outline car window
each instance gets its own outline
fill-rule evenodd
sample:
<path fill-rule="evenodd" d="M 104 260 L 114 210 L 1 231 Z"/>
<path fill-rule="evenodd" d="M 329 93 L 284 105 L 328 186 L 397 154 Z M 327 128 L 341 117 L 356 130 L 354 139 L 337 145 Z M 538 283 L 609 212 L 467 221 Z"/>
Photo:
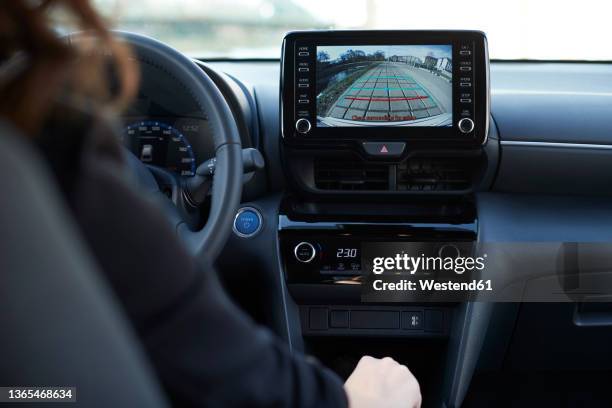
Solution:
<path fill-rule="evenodd" d="M 489 41 L 490 57 L 496 59 L 593 60 L 612 60 L 612 48 L 608 43 L 611 33 L 609 16 L 612 9 L 608 2 L 597 0 L 584 0 L 577 2 L 562 0 L 520 0 L 506 1 L 484 0 L 397 1 L 387 0 L 232 0 L 95 0 L 99 9 L 112 20 L 117 28 L 146 34 L 166 42 L 192 56 L 201 57 L 250 58 L 279 58 L 282 38 L 287 31 L 305 29 L 474 29 L 486 31 Z"/>

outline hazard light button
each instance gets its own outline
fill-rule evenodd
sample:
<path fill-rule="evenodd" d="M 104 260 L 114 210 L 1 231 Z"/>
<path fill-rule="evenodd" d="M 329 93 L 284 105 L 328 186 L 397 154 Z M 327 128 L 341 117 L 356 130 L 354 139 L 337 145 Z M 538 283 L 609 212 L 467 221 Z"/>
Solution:
<path fill-rule="evenodd" d="M 401 142 L 363 142 L 362 145 L 366 153 L 372 156 L 383 157 L 397 157 L 401 156 L 404 151 L 406 143 Z"/>

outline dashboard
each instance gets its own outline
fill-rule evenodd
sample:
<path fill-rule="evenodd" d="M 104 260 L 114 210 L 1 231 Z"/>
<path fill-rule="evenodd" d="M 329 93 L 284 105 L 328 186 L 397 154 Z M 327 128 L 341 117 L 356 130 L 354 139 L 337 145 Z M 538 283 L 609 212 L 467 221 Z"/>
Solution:
<path fill-rule="evenodd" d="M 254 112 L 261 134 L 257 146 L 266 158 L 266 178 L 245 184 L 245 188 L 259 188 L 260 193 L 243 199 L 243 206 L 258 209 L 263 224 L 258 234 L 248 238 L 232 236 L 218 264 L 221 270 L 231 271 L 232 279 L 251 282 L 249 310 L 257 310 L 257 304 L 275 305 L 268 308 L 277 318 L 261 318 L 295 349 L 308 351 L 333 368 L 339 357 L 392 350 L 398 361 L 408 361 L 420 378 L 424 378 L 426 399 L 440 397 L 447 406 L 460 406 L 472 381 L 483 371 L 492 377 L 508 368 L 549 370 L 553 367 L 588 370 L 610 364 L 604 343 L 612 336 L 608 327 L 576 326 L 574 320 L 590 321 L 590 314 L 571 305 L 533 305 L 466 303 L 443 309 L 415 304 L 392 307 L 379 305 L 375 310 L 382 313 L 374 322 L 385 329 L 346 329 L 352 315 L 361 319 L 358 324 L 367 324 L 372 307 L 357 306 L 360 291 L 356 284 L 324 284 L 336 280 L 353 281 L 360 265 L 352 255 L 360 251 L 360 243 L 376 234 L 388 237 L 398 231 L 376 228 L 374 224 L 403 222 L 436 234 L 431 224 L 462 233 L 468 239 L 497 242 L 577 240 L 608 243 L 612 238 L 612 134 L 609 129 L 612 64 L 490 61 L 491 104 L 489 138 L 477 155 L 464 159 L 475 166 L 468 179 L 481 181 L 457 192 L 441 191 L 437 200 L 422 190 L 387 192 L 380 190 L 362 192 L 349 182 L 340 190 L 315 183 L 311 150 L 301 148 L 288 157 L 281 129 L 281 69 L 278 61 L 212 61 L 211 67 L 232 76 L 252 90 L 250 97 L 256 101 Z M 304 241 L 323 246 L 319 262 L 299 262 L 293 250 Z M 364 157 L 362 152 L 338 157 L 338 150 L 331 147 L 320 153 L 321 158 L 330 157 L 337 163 L 343 158 L 350 173 Z M 310 247 L 302 244 L 296 252 L 304 261 L 313 255 Z M 401 328 L 405 317 L 424 323 L 416 329 Z M 412 175 L 413 182 L 425 174 L 426 161 L 411 166 L 421 174 Z M 558 357 L 570 349 L 581 350 L 578 359 Z M 446 367 L 455 374 L 436 372 L 435 367 Z M 250 259 L 248 268 L 236 259 Z M 351 232 L 353 240 L 338 239 Z M 412 155 L 432 152 L 410 150 Z M 325 229 L 316 227 L 317 222 L 325 222 Z M 423 366 L 415 354 L 423 355 Z M 436 380 L 448 384 L 435 386 Z M 296 271 L 288 274 L 287 265 Z"/>
<path fill-rule="evenodd" d="M 387 96 L 373 95 L 377 89 L 358 89 L 371 95 L 345 95 L 383 103 L 388 112 L 371 116 L 376 127 L 367 119 L 368 109 L 347 119 L 348 107 L 340 100 L 317 107 L 318 90 L 342 96 L 324 80 L 317 91 L 317 71 L 299 76 L 300 63 L 318 64 L 299 52 L 317 52 L 317 47 L 368 45 L 362 39 L 334 41 L 329 37 L 312 40 L 307 51 L 286 44 L 285 51 L 293 63 L 281 66 L 281 61 L 207 61 L 206 72 L 217 78 L 242 131 L 243 145 L 258 148 L 266 159 L 266 167 L 245 178 L 240 213 L 258 226 L 247 231 L 236 227 L 217 263 L 227 287 L 234 292 L 257 321 L 270 327 L 295 350 L 308 351 L 341 374 L 340 359 L 392 350 L 398 361 L 408 361 L 427 387 L 428 397 L 444 398 L 448 406 L 460 406 L 472 377 L 483 367 L 502 371 L 503 365 L 549 369 L 556 363 L 548 347 L 571 346 L 557 339 L 572 338 L 571 347 L 586 346 L 579 360 L 567 360 L 568 367 L 590 368 L 601 365 L 608 346 L 596 339 L 595 333 L 610 339 L 610 332 L 603 327 L 587 333 L 573 321 L 593 322 L 588 311 L 559 307 L 546 315 L 521 313 L 521 307 L 481 303 L 360 305 L 359 277 L 363 242 L 389 242 L 415 239 L 514 242 L 573 240 L 596 242 L 612 241 L 612 134 L 609 129 L 612 64 L 489 62 L 489 83 L 473 78 L 474 87 L 490 86 L 487 139 L 459 145 L 440 139 L 429 145 L 409 135 L 437 131 L 448 126 L 431 127 L 389 126 L 390 118 L 412 121 L 426 112 L 430 120 L 443 112 L 432 106 L 406 104 L 408 115 L 391 116 L 392 92 L 414 91 L 398 79 L 398 71 L 354 86 L 385 89 Z M 189 107 L 174 108 L 171 92 L 160 93 L 150 84 L 142 101 L 125 119 L 125 143 L 142 160 L 185 178 L 214 154 L 207 120 Z M 401 155 L 369 154 L 362 142 L 404 142 Z M 458 112 L 447 106 L 452 130 L 461 138 Z M 365 133 L 354 132 L 354 127 L 325 125 L 358 121 Z M 300 90 L 307 89 L 305 109 L 299 109 Z M 481 117 L 472 116 L 477 129 L 487 126 Z M 389 41 L 385 44 L 376 45 L 416 45 Z M 299 119 L 307 119 L 311 126 L 298 125 Z M 557 325 L 546 328 L 542 321 L 552 321 Z M 388 64 L 404 64 L 406 59 L 397 59 Z M 454 90 L 450 99 L 462 103 Z M 443 106 L 442 94 L 434 97 Z M 430 73 L 438 83 L 443 78 Z M 321 49 L 332 55 L 335 49 Z"/>

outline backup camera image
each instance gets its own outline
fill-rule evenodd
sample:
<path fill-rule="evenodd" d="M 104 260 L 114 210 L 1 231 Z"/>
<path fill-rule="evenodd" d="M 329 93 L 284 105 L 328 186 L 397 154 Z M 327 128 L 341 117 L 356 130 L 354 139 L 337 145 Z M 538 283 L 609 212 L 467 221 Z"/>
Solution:
<path fill-rule="evenodd" d="M 317 46 L 316 82 L 317 104 L 317 127 L 380 126 L 399 126 L 444 127 L 452 126 L 452 45 L 447 45 L 354 45 L 350 46 Z"/>

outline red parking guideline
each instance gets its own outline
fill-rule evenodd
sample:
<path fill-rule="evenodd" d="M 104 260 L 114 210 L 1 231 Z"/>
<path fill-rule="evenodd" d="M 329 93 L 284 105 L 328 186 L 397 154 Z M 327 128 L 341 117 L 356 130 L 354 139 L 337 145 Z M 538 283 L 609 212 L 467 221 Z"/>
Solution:
<path fill-rule="evenodd" d="M 380 97 L 375 98 L 365 97 L 348 97 L 348 96 L 344 98 L 347 99 L 351 100 L 370 101 L 394 101 L 415 100 L 425 99 L 430 98 L 427 96 L 405 97 L 386 97 L 388 98 Z"/>

